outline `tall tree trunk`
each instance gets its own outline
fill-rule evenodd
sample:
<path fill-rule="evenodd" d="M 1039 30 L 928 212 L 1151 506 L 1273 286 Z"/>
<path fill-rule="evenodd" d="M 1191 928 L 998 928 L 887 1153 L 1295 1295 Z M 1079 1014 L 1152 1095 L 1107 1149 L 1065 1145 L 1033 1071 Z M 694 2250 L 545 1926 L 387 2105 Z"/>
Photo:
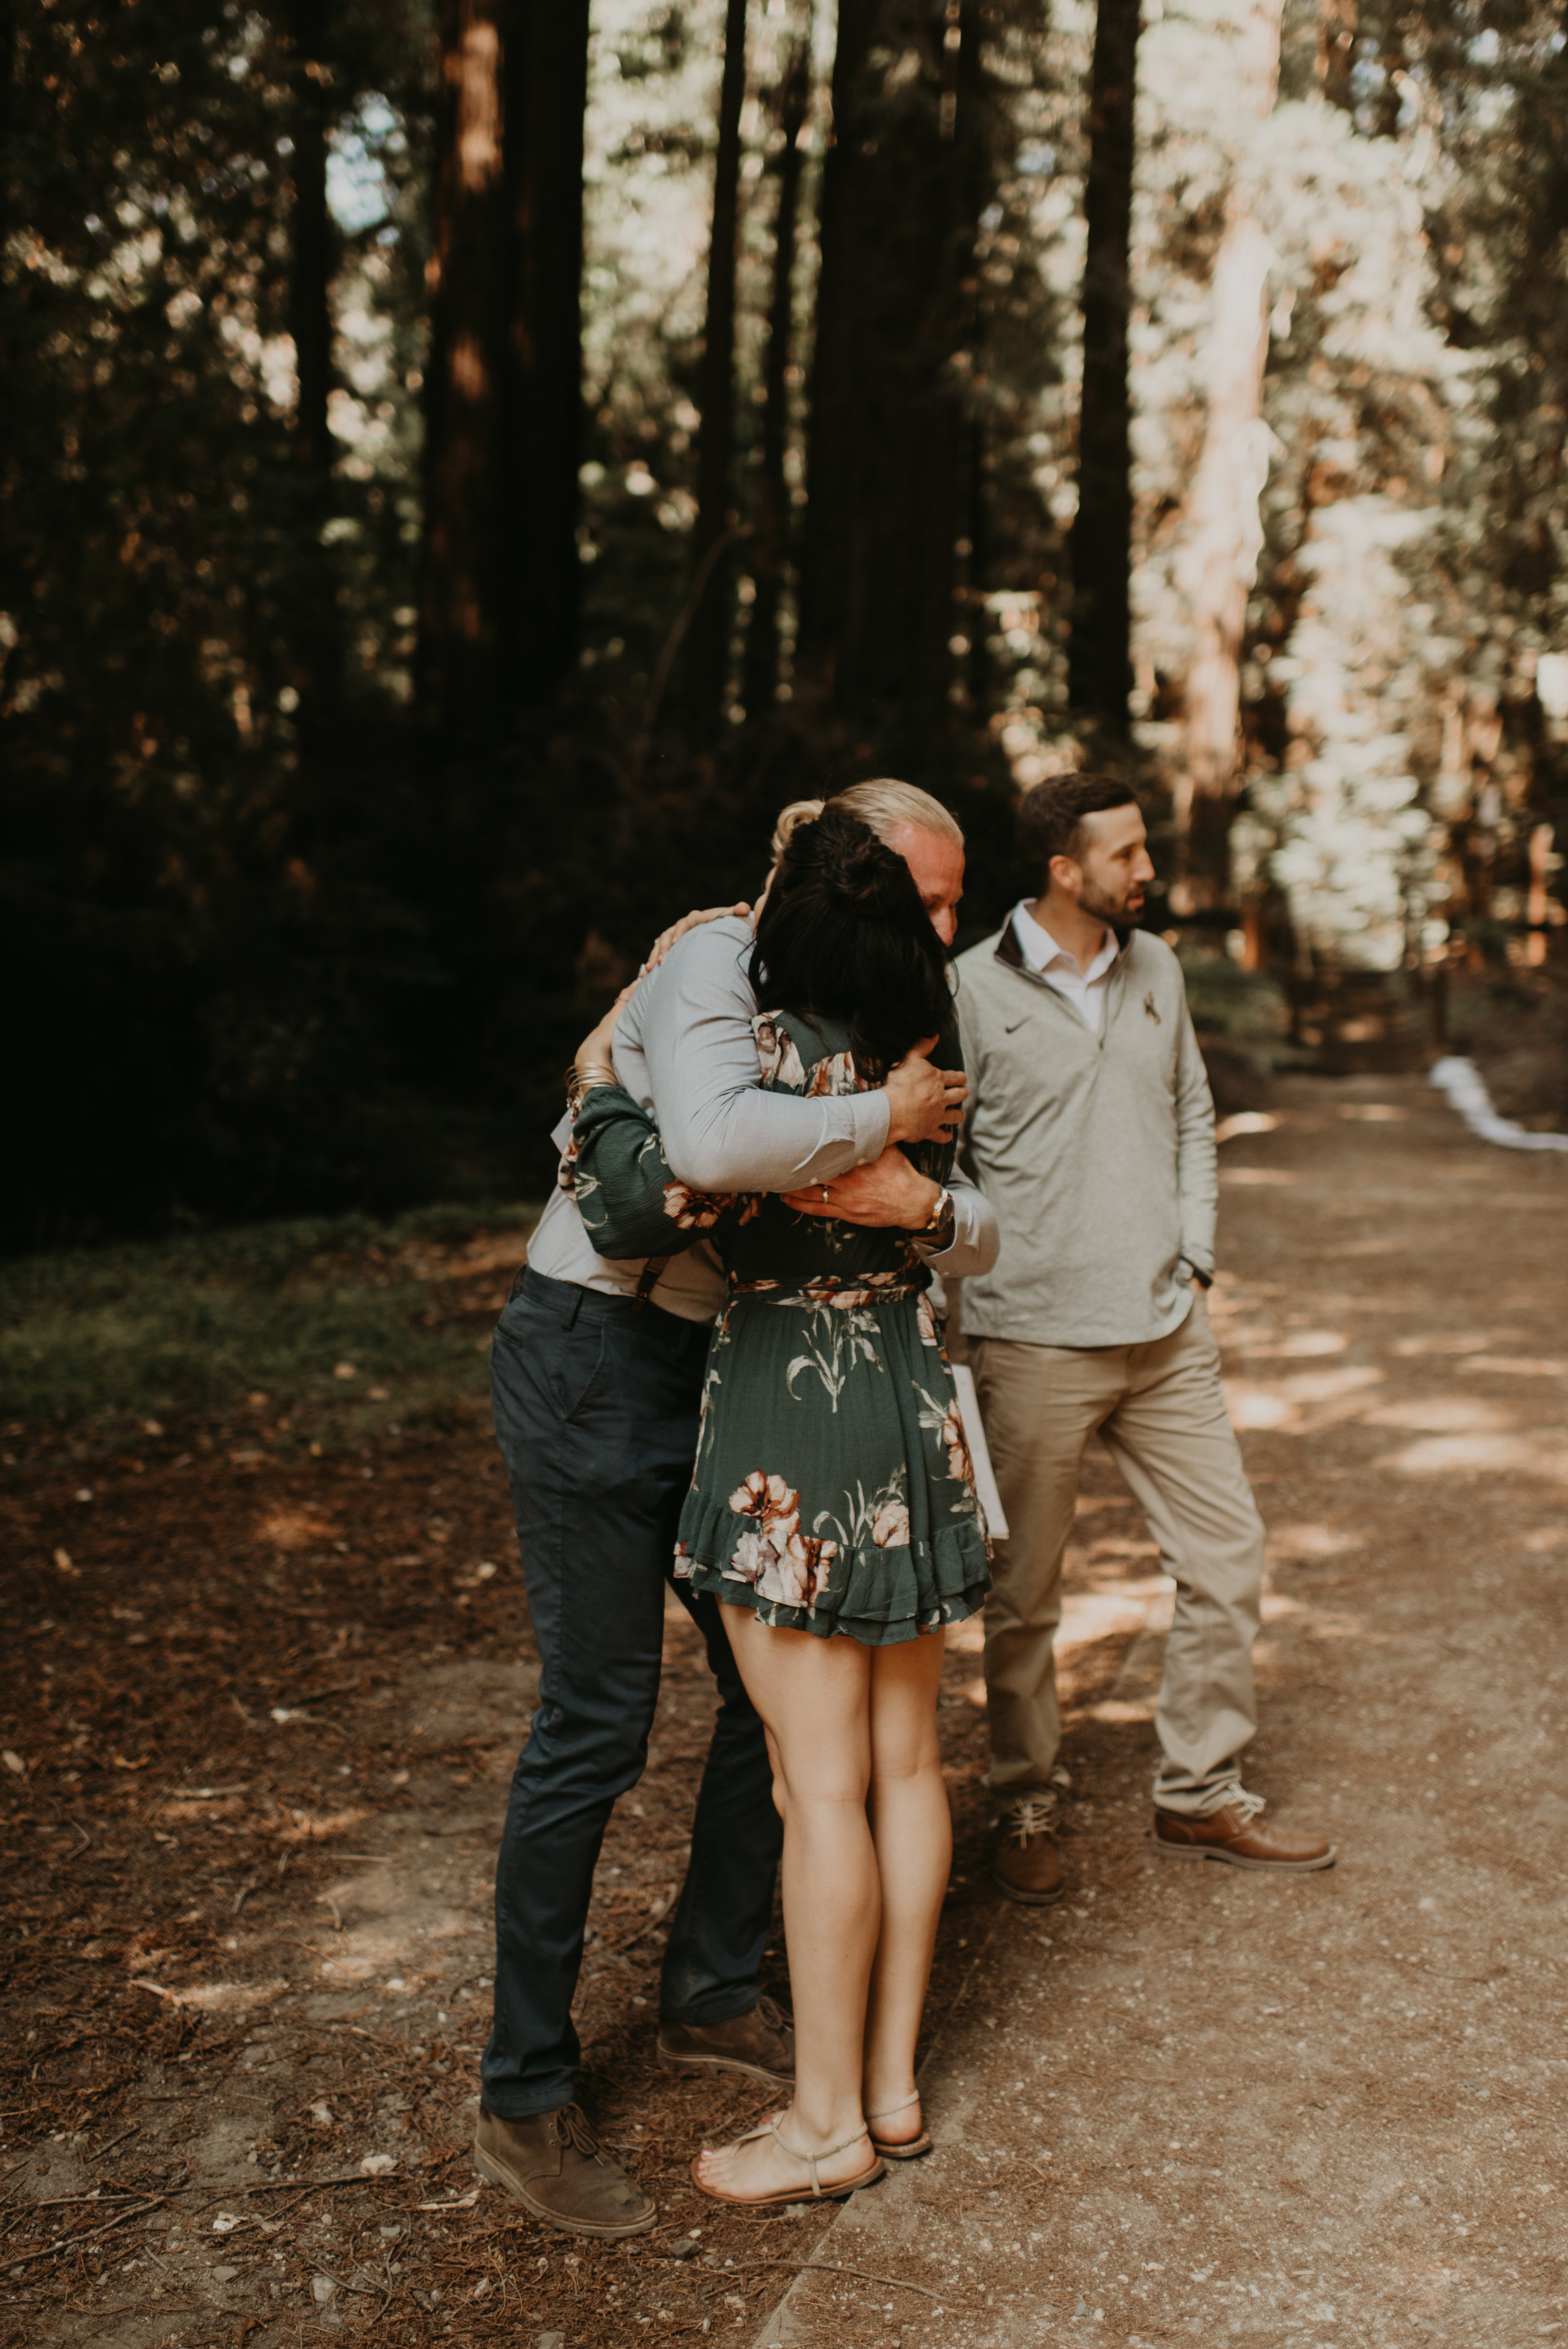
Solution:
<path fill-rule="evenodd" d="M 292 260 L 288 319 L 294 347 L 297 389 L 294 445 L 303 591 L 294 610 L 292 679 L 299 698 L 296 723 L 301 747 L 310 749 L 336 704 L 341 683 L 342 646 L 333 557 L 322 536 L 332 512 L 332 442 L 328 427 L 333 327 L 330 297 L 335 259 L 335 240 L 326 193 L 327 147 L 332 114 L 324 54 L 330 36 L 329 8 L 295 0 L 290 11 L 293 160 Z"/>
<path fill-rule="evenodd" d="M 706 335 L 699 388 L 698 510 L 691 546 L 694 585 L 704 581 L 686 641 L 686 688 L 692 717 L 699 722 L 718 710 L 727 681 L 730 629 L 729 564 L 720 545 L 733 526 L 734 396 L 735 323 L 741 116 L 745 94 L 748 0 L 727 0 L 707 285 Z"/>
<path fill-rule="evenodd" d="M 1086 207 L 1087 239 L 1083 295 L 1083 361 L 1079 434 L 1078 502 L 1070 534 L 1073 594 L 1069 650 L 1069 688 L 1073 703 L 1119 732 L 1126 730 L 1131 675 L 1130 643 L 1132 510 L 1129 368 L 1130 266 L 1140 0 L 1099 0 L 1091 64 Z"/>
<path fill-rule="evenodd" d="M 1315 78 L 1319 92 L 1326 101 L 1349 113 L 1354 106 L 1352 77 L 1359 30 L 1358 0 L 1324 0 L 1319 20 Z"/>
<path fill-rule="evenodd" d="M 581 569 L 576 540 L 583 419 L 581 285 L 583 232 L 583 129 L 588 75 L 589 0 L 509 0 L 504 78 L 506 201 L 511 240 L 508 355 L 501 492 L 503 543 L 501 632 L 504 700 L 513 715 L 546 706 L 576 665 L 580 647 Z"/>
<path fill-rule="evenodd" d="M 761 461 L 751 554 L 755 594 L 746 641 L 743 697 L 748 712 L 758 715 L 774 707 L 779 681 L 780 599 L 791 512 L 786 472 L 789 406 L 789 365 L 793 335 L 793 291 L 803 159 L 800 141 L 810 95 L 810 9 L 808 5 L 804 26 L 789 57 L 775 102 L 781 143 L 777 164 L 779 185 L 765 369 Z"/>
<path fill-rule="evenodd" d="M 1176 795 L 1180 871 L 1171 901 L 1180 913 L 1224 903 L 1229 885 L 1229 836 L 1239 785 L 1240 666 L 1247 603 L 1264 540 L 1258 504 L 1266 479 L 1272 435 L 1261 417 L 1262 388 L 1269 340 L 1267 280 L 1274 254 L 1239 181 L 1232 189 L 1212 282 L 1213 311 L 1208 349 L 1208 411 L 1204 444 L 1189 501 L 1188 538 L 1178 575 L 1191 600 L 1196 644 L 1187 680 L 1187 756 Z M 1263 120 L 1272 109 L 1278 83 L 1281 0 L 1259 0 L 1245 19 L 1240 95 L 1253 120 Z"/>
<path fill-rule="evenodd" d="M 970 142 L 981 136 L 975 74 L 961 70 L 961 53 L 979 41 L 981 8 L 961 0 L 841 0 L 832 98 L 835 135 L 824 168 L 820 233 L 822 255 L 812 393 L 797 678 L 800 698 L 835 706 L 879 738 L 879 754 L 927 767 L 946 730 L 954 620 L 955 545 L 967 520 L 965 384 L 973 316 Z"/>
<path fill-rule="evenodd" d="M 420 626 L 419 685 L 424 724 L 445 747 L 494 740 L 501 716 L 500 597 L 502 536 L 500 525 L 509 285 L 507 218 L 502 153 L 502 35 L 512 0 L 441 0 L 434 249 L 428 267 L 433 331 L 427 401 L 426 523 Z"/>

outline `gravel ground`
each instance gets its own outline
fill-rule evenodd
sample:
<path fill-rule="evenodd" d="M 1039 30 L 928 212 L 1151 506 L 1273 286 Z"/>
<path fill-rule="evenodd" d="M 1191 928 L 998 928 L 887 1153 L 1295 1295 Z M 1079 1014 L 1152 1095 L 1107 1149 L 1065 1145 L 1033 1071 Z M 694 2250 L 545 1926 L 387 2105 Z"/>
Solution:
<path fill-rule="evenodd" d="M 93 1461 L 59 1428 L 12 1426 L 5 1505 L 12 1619 L 0 1783 L 11 1901 L 0 2121 L 0 2343 L 287 2349 L 323 2336 L 593 2349 L 655 2338 L 1017 2349 L 1057 2342 L 1523 2343 L 1568 2333 L 1562 2269 L 1561 1739 L 1568 1721 L 1563 1165 L 1475 1143 L 1418 1080 L 1284 1081 L 1275 1126 L 1227 1143 L 1217 1325 L 1272 1547 L 1253 1778 L 1282 1817 L 1330 1821 L 1343 1854 L 1331 1874 L 1284 1882 L 1157 1859 L 1146 1845 L 1150 1706 L 1169 1596 L 1140 1519 L 1102 1459 L 1086 1471 L 1063 1650 L 1073 1801 L 1070 1902 L 1042 1919 L 994 1896 L 975 1636 L 954 1639 L 941 1716 L 958 1846 L 933 1990 L 925 2078 L 939 2151 L 845 2209 L 750 2222 L 702 2203 L 685 2176 L 691 2149 L 750 2119 L 750 2093 L 673 2082 L 654 2064 L 658 1956 L 712 1706 L 694 1638 L 674 1610 L 650 1770 L 606 1838 L 580 2009 L 586 2106 L 661 2202 L 660 2231 L 622 2250 L 566 2243 L 472 2180 L 467 2151 L 489 2002 L 489 1873 L 534 1671 L 501 1479 L 481 1425 L 311 1456 L 256 1426 L 186 1422 Z"/>
<path fill-rule="evenodd" d="M 1563 2150 L 1563 1732 L 1568 1729 L 1564 1167 L 1472 1143 L 1418 1079 L 1284 1084 L 1276 1127 L 1226 1145 L 1219 1308 L 1232 1402 L 1272 1538 L 1260 1670 L 1264 1719 L 1248 1776 L 1282 1819 L 1328 1823 L 1342 1855 L 1333 1872 L 1287 1880 L 1160 1859 L 1146 1842 L 1150 1704 L 1161 1650 L 1158 1596 L 1109 1696 L 1081 1709 L 1069 1744 L 1078 1785 L 1069 1905 L 1043 1919 L 997 1902 L 973 1971 L 924 2073 L 938 2153 L 846 2208 L 819 2257 L 898 2280 L 892 2289 L 815 2269 L 796 2283 L 759 2341 L 1006 2349 L 1043 2343 L 1518 2344 L 1568 2335 Z"/>

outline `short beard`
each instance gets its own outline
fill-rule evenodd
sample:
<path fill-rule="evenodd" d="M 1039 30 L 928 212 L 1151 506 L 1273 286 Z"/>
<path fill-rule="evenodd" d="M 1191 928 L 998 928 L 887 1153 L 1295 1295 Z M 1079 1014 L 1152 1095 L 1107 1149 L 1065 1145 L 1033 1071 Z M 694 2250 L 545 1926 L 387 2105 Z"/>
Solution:
<path fill-rule="evenodd" d="M 1136 885 L 1130 885 L 1130 888 L 1119 901 L 1114 902 L 1102 893 L 1085 887 L 1079 895 L 1078 906 L 1082 913 L 1113 926 L 1124 926 L 1137 917 L 1129 916 L 1127 900 Z"/>

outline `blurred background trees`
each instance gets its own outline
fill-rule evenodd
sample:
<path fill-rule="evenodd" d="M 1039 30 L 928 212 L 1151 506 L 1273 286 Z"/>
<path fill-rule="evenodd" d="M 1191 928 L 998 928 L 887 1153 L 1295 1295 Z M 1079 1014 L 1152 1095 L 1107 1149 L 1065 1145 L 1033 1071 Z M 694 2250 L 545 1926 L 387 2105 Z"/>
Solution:
<path fill-rule="evenodd" d="M 971 936 L 1017 894 L 1007 843 L 1016 790 L 1076 762 L 1117 763 L 1145 794 L 1168 894 L 1150 916 L 1204 964 L 1199 993 L 1255 1025 L 1270 982 L 1291 994 L 1297 1046 L 1333 1053 L 1433 1032 L 1444 975 L 1475 964 L 1528 1003 L 1553 969 L 1568 717 L 1563 462 L 1568 423 L 1568 70 L 1557 14 L 1530 0 L 276 0 L 276 5 L 14 0 L 5 16 L 1 292 L 4 940 L 23 1108 L 4 1225 L 11 1244 L 211 1217 L 509 1189 L 546 1180 L 559 1070 L 583 1027 L 674 911 L 756 888 L 772 812 L 789 794 L 891 770 L 945 797 L 971 834 Z"/>

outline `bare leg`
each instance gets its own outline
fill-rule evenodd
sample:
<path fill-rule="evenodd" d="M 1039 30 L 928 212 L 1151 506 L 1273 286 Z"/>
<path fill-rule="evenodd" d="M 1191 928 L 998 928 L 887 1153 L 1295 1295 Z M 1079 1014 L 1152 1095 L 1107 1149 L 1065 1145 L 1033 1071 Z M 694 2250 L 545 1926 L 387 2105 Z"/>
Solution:
<path fill-rule="evenodd" d="M 895 1646 L 872 1651 L 871 1690 L 872 1777 L 870 1812 L 882 1889 L 882 1930 L 872 1971 L 865 2047 L 864 2099 L 866 2113 L 890 2115 L 873 2132 L 885 2144 L 911 2143 L 923 2133 L 921 2106 L 914 2101 L 914 2054 L 951 1858 L 951 1820 L 939 1755 L 935 1709 L 944 1644 L 939 1633 Z"/>
<path fill-rule="evenodd" d="M 844 2148 L 819 2165 L 824 2187 L 862 2173 L 873 2159 L 864 2136 L 861 2093 L 868 1989 L 881 1921 L 880 1876 L 866 1806 L 871 1771 L 870 1692 L 872 1652 L 846 1636 L 829 1639 L 760 1624 L 748 1609 L 727 1606 L 723 1616 L 747 1690 L 768 1729 L 776 1761 L 775 1797 L 784 1820 L 782 1892 L 794 2000 L 796 2043 L 796 2092 L 780 2125 L 786 2143 L 812 2157 Z M 722 2193 L 746 2195 L 809 2190 L 803 2164 L 789 2159 L 773 2138 L 702 2153 L 697 2169 L 702 2183 Z"/>

